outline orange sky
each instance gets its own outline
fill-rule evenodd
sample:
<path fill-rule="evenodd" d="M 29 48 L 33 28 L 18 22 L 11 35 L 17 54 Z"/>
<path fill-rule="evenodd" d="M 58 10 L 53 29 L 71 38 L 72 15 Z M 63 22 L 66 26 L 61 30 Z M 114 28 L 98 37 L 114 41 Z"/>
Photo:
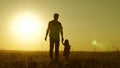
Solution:
<path fill-rule="evenodd" d="M 46 41 L 44 41 L 44 38 L 48 22 L 53 19 L 53 14 L 57 12 L 58 14 L 59 12 L 60 16 L 59 20 L 62 24 L 63 26 L 64 36 L 65 40 L 66 38 L 69 39 L 71 45 L 71 49 L 74 50 L 78 50 L 93 51 L 95 48 L 100 51 L 112 50 L 116 50 L 116 48 L 120 49 L 120 30 L 119 32 L 120 26 L 120 8 L 119 10 L 120 5 L 120 1 L 118 0 L 84 0 L 72 0 L 68 1 L 64 0 L 0 0 L 0 44 L 0 48 L 2 49 L 6 49 L 25 50 L 48 50 L 49 48 L 49 38 L 46 43 Z M 14 23 L 18 23 L 14 21 L 21 15 L 24 15 L 23 12 L 29 13 L 31 18 L 37 18 L 38 23 L 40 19 L 40 24 L 43 26 L 39 26 L 37 29 L 35 29 L 36 33 L 34 34 L 30 34 L 28 33 L 29 36 L 24 36 L 19 33 L 20 31 L 15 28 L 13 28 L 17 30 L 16 31 L 12 31 L 10 30 Z M 60 49 L 63 50 L 63 46 L 61 45 Z M 43 30 L 39 30 L 39 27 L 42 29 Z M 18 26 L 20 25 L 16 25 L 16 27 Z"/>

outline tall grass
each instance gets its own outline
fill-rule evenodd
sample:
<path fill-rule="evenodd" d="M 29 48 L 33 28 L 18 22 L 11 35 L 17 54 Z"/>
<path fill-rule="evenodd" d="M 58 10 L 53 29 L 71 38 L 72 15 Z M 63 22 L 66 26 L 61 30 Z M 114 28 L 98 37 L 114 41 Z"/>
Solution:
<path fill-rule="evenodd" d="M 59 62 L 50 61 L 48 52 L 47 51 L 45 52 L 38 52 L 40 51 L 35 52 L 31 52 L 17 51 L 0 51 L 0 68 L 120 68 L 120 52 L 71 52 L 69 60 L 66 62 L 63 56 L 62 52 L 60 52 L 60 56 L 58 57 L 60 57 Z"/>

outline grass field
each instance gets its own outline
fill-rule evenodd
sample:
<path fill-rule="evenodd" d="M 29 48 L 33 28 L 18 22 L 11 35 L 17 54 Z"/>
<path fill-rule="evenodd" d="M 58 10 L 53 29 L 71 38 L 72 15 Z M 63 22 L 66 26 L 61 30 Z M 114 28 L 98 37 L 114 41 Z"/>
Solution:
<path fill-rule="evenodd" d="M 83 52 L 77 51 L 71 52 L 70 56 L 68 57 L 70 57 L 68 62 L 66 62 L 63 56 L 63 52 L 60 52 L 59 58 L 59 62 L 51 62 L 49 58 L 49 55 L 47 51 L 5 51 L 1 50 L 0 53 L 0 68 L 120 68 L 120 52 Z"/>

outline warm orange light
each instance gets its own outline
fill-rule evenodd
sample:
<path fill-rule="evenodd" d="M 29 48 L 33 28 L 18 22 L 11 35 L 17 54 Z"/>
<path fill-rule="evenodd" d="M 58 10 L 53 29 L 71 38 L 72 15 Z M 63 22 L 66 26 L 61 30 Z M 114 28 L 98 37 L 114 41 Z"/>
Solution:
<path fill-rule="evenodd" d="M 22 12 L 24 13 L 19 13 L 13 17 L 10 27 L 11 30 L 10 31 L 12 35 L 13 41 L 18 42 L 20 42 L 24 44 L 24 43 L 27 44 L 31 44 L 32 43 L 33 44 L 37 42 L 38 40 L 40 42 L 41 37 L 43 40 L 42 36 L 43 38 L 43 34 L 44 28 L 43 30 L 44 25 L 42 19 L 43 18 L 41 18 L 36 14 L 28 12 Z M 35 46 L 36 45 L 31 45 L 28 47 L 34 48 Z M 29 46 L 22 46 L 20 47 L 26 48 Z"/>

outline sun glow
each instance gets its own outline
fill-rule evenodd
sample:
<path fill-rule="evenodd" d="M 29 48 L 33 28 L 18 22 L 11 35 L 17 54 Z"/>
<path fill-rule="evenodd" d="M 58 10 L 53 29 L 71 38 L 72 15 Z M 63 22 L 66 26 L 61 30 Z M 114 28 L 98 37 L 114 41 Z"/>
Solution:
<path fill-rule="evenodd" d="M 24 13 L 20 13 L 16 15 L 15 14 L 15 18 L 14 16 L 12 20 L 11 29 L 12 36 L 16 42 L 17 41 L 24 43 L 30 43 L 28 44 L 38 41 L 40 41 L 41 36 L 42 38 L 43 32 L 44 28 L 43 30 L 44 25 L 42 19 L 43 18 L 41 18 L 36 14 L 28 12 L 22 12 Z"/>
<path fill-rule="evenodd" d="M 19 27 L 21 32 L 26 33 L 31 33 L 35 31 L 36 23 L 34 23 L 34 20 L 28 18 L 24 18 L 26 19 L 22 20 Z"/>

